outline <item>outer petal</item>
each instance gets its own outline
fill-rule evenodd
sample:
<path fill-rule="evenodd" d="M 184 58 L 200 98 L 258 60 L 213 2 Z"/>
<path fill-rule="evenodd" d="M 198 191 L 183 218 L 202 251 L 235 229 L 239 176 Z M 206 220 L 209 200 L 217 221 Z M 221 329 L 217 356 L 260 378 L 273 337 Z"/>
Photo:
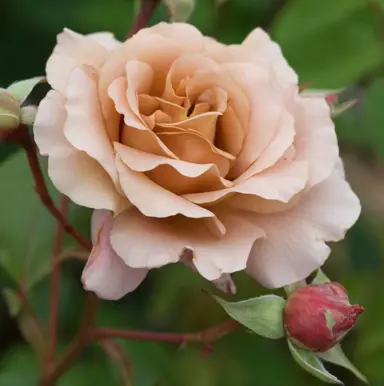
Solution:
<path fill-rule="evenodd" d="M 97 32 L 99 33 L 94 33 L 87 35 L 97 42 L 110 51 L 111 51 L 117 48 L 122 44 L 120 41 L 116 40 L 113 34 L 109 32 Z"/>
<path fill-rule="evenodd" d="M 296 149 L 297 154 L 296 159 L 309 161 L 309 184 L 314 185 L 324 180 L 331 174 L 337 160 L 339 152 L 336 134 L 330 114 L 330 109 L 325 99 L 313 97 L 309 98 L 304 98 L 300 96 L 296 96 L 292 109 L 293 116 L 294 114 L 296 135 L 294 144 Z"/>
<path fill-rule="evenodd" d="M 280 121 L 276 128 L 275 136 L 264 151 L 247 170 L 236 179 L 236 181 L 243 181 L 264 170 L 276 165 L 282 158 L 287 149 L 293 144 L 295 136 L 294 118 L 286 110 L 282 110 L 280 118 Z"/>
<path fill-rule="evenodd" d="M 40 104 L 36 116 L 33 130 L 34 132 L 34 138 L 39 148 L 41 155 L 50 155 L 58 157 L 64 157 L 74 151 L 73 147 L 64 136 L 63 129 L 67 115 L 65 109 L 65 99 L 61 94 L 54 90 L 50 90 Z"/>
<path fill-rule="evenodd" d="M 118 194 L 112 181 L 103 168 L 93 159 L 83 152 L 79 151 L 75 151 L 65 157 L 58 157 L 50 156 L 48 162 L 48 171 L 50 178 L 58 190 L 69 197 L 77 204 L 83 206 L 96 209 L 107 209 L 118 213 L 125 207 L 129 205 L 126 199 Z"/>
<path fill-rule="evenodd" d="M 266 215 L 251 214 L 248 218 L 266 232 L 266 239 L 255 243 L 248 261 L 247 271 L 262 284 L 267 287 L 281 287 L 303 279 L 322 265 L 330 253 L 330 249 L 324 242 L 329 241 L 339 241 L 344 237 L 346 230 L 352 226 L 359 216 L 361 207 L 358 199 L 352 191 L 348 183 L 342 177 L 338 166 L 328 179 L 312 188 L 308 194 L 302 198 L 294 208 L 285 212 Z"/>
<path fill-rule="evenodd" d="M 127 266 L 116 253 L 112 248 L 109 239 L 113 221 L 113 216 L 111 212 L 103 210 L 98 211 L 94 211 L 92 218 L 92 233 L 94 246 L 91 253 L 82 275 L 82 281 L 85 289 L 94 292 L 101 298 L 109 300 L 116 300 L 122 297 L 126 294 L 136 289 L 146 276 L 148 271 L 147 269 L 137 269 Z"/>
<path fill-rule="evenodd" d="M 220 240 L 210 234 L 202 221 L 193 220 L 180 216 L 164 219 L 148 218 L 133 210 L 125 212 L 116 218 L 111 235 L 111 244 L 125 262 L 133 267 L 145 267 L 152 268 L 179 261 L 182 253 L 185 249 L 193 251 L 193 262 L 200 274 L 209 280 L 216 280 L 224 273 L 231 273 L 245 268 L 249 252 L 255 240 L 265 235 L 260 229 L 241 217 L 226 213 L 220 213 L 219 216 L 228 231 Z"/>
<path fill-rule="evenodd" d="M 282 93 L 273 86 L 271 73 L 266 69 L 250 63 L 233 63 L 225 65 L 230 76 L 236 80 L 242 90 L 246 93 L 250 107 L 250 114 L 248 120 L 248 128 L 242 149 L 238 155 L 236 162 L 229 173 L 229 177 L 234 178 L 238 177 L 255 162 L 274 140 L 278 133 L 280 138 L 285 131 L 290 136 L 292 123 L 288 113 L 285 107 Z M 278 148 L 282 150 L 281 155 L 284 153 L 285 149 Z M 283 128 L 282 133 L 278 132 Z M 276 157 L 276 154 L 269 158 Z"/>
<path fill-rule="evenodd" d="M 51 90 L 40 104 L 36 118 L 34 128 L 34 137 L 42 155 L 49 155 L 48 172 L 50 177 L 58 190 L 70 197 L 77 204 L 93 208 L 102 209 L 107 209 L 119 212 L 127 203 L 125 199 L 118 194 L 113 183 L 108 175 L 98 162 L 91 158 L 84 152 L 76 150 L 67 140 L 64 136 L 63 129 L 67 116 L 64 106 L 65 100 L 58 92 Z"/>
<path fill-rule="evenodd" d="M 159 35 L 165 38 L 171 39 L 179 43 L 184 46 L 188 46 L 189 50 L 194 51 L 200 51 L 203 47 L 204 42 L 204 38 L 200 31 L 195 27 L 190 24 L 177 22 L 173 23 L 160 22 L 154 26 L 140 30 L 136 37 L 144 37 L 152 35 Z"/>
<path fill-rule="evenodd" d="M 263 30 L 259 28 L 255 28 L 245 39 L 242 44 L 245 47 L 253 51 L 254 55 L 259 58 L 268 61 L 274 68 L 280 80 L 296 84 L 298 83 L 298 76 L 289 65 L 285 59 L 278 44 L 272 41 L 267 33 Z"/>
<path fill-rule="evenodd" d="M 84 36 L 65 28 L 64 31 L 57 36 L 57 44 L 52 54 L 47 62 L 46 69 L 47 77 L 48 81 L 53 88 L 63 94 L 65 93 L 66 85 L 70 74 L 74 68 L 84 65 L 89 65 L 97 69 L 105 62 L 109 54 L 108 50 L 101 44 L 98 43 L 95 38 Z"/>
<path fill-rule="evenodd" d="M 68 85 L 66 93 L 66 101 L 67 119 L 64 128 L 64 133 L 69 142 L 77 149 L 85 152 L 91 157 L 98 161 L 108 173 L 117 186 L 117 172 L 114 164 L 113 149 L 105 129 L 97 92 L 97 74 L 93 72 L 88 68 L 76 68 L 71 74 L 68 81 Z"/>

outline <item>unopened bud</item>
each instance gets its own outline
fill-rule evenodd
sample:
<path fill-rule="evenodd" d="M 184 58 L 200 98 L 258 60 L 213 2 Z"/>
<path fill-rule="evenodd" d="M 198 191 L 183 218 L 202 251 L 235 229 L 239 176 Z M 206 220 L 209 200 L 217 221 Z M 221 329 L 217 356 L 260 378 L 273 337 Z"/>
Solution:
<path fill-rule="evenodd" d="M 5 131 L 14 129 L 19 126 L 20 116 L 20 108 L 18 100 L 8 91 L 4 89 L 0 88 L 0 131 Z"/>
<path fill-rule="evenodd" d="M 190 17 L 195 7 L 195 0 L 164 0 L 165 5 L 169 8 L 168 9 L 170 16 L 172 22 L 186 22 Z"/>
<path fill-rule="evenodd" d="M 349 332 L 356 322 L 357 316 L 363 312 L 364 308 L 359 305 L 351 305 L 348 298 L 348 295 L 344 287 L 337 283 L 332 282 L 323 284 L 315 284 L 301 287 L 288 297 L 284 312 L 284 324 L 289 338 L 299 346 L 312 351 L 323 352 L 327 351 L 340 342 L 345 335 Z"/>
<path fill-rule="evenodd" d="M 34 123 L 37 111 L 37 106 L 31 105 L 20 108 L 22 109 L 21 110 L 21 123 L 23 124 L 30 125 Z"/>
<path fill-rule="evenodd" d="M 308 97 L 319 97 L 324 98 L 330 107 L 331 113 L 332 118 L 335 118 L 347 111 L 357 103 L 357 100 L 352 100 L 340 101 L 340 94 L 344 92 L 344 89 L 332 90 L 321 90 L 307 89 L 303 88 L 301 95 Z"/>

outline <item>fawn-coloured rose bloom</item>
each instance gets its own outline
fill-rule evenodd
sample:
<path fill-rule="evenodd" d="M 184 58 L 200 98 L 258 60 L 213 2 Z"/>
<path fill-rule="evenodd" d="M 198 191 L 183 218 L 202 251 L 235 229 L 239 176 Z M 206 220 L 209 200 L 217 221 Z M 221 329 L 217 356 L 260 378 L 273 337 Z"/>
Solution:
<path fill-rule="evenodd" d="M 145 276 L 146 270 L 187 259 L 202 276 L 212 281 L 244 269 L 265 287 L 280 287 L 302 279 L 324 263 L 330 251 L 325 242 L 341 240 L 359 216 L 360 204 L 345 179 L 334 128 L 326 100 L 322 97 L 300 95 L 297 76 L 285 60 L 278 45 L 261 29 L 255 29 L 240 45 L 225 45 L 203 35 L 191 25 L 161 23 L 141 31 L 123 43 L 117 42 L 110 33 L 101 33 L 84 36 L 69 30 L 59 34 L 57 45 L 47 63 L 47 77 L 52 89 L 40 104 L 34 130 L 35 138 L 41 154 L 49 156 L 49 175 L 58 190 L 80 205 L 103 211 L 94 215 L 94 249 L 83 275 L 84 287 L 105 298 L 117 299 L 136 287 Z"/>

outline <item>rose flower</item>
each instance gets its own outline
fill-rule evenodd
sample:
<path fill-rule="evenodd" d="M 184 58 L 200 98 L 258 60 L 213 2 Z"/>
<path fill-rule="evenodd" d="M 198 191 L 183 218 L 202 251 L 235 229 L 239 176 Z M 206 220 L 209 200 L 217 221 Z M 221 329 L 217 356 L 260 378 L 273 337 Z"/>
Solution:
<path fill-rule="evenodd" d="M 69 30 L 59 34 L 57 45 L 47 63 L 47 77 L 52 89 L 40 104 L 34 128 L 35 139 L 41 154 L 49 157 L 49 175 L 57 189 L 78 204 L 95 209 L 92 223 L 94 248 L 83 275 L 83 285 L 105 299 L 117 299 L 137 287 L 150 269 L 187 259 L 202 276 L 211 281 L 244 269 L 265 287 L 281 287 L 304 278 L 323 264 L 330 251 L 325 242 L 341 240 L 358 217 L 361 205 L 345 179 L 334 128 L 326 98 L 300 95 L 297 76 L 285 60 L 278 45 L 261 29 L 255 29 L 240 45 L 225 45 L 203 35 L 191 25 L 161 23 L 141 31 L 123 43 L 116 42 L 111 34 L 101 33 L 84 36 Z"/>

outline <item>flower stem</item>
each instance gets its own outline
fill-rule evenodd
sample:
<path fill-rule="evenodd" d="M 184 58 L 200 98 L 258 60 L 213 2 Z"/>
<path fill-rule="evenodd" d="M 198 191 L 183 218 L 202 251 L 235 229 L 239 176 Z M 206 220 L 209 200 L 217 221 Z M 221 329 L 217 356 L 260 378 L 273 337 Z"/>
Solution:
<path fill-rule="evenodd" d="M 23 135 L 19 140 L 20 145 L 24 148 L 27 156 L 29 165 L 35 182 L 35 189 L 40 198 L 41 201 L 51 214 L 63 228 L 65 232 L 69 234 L 84 248 L 88 250 L 92 250 L 92 243 L 80 234 L 76 230 L 72 225 L 68 223 L 66 218 L 56 206 L 48 191 L 41 169 L 37 155 L 35 146 L 27 130 L 25 130 Z"/>
<path fill-rule="evenodd" d="M 57 223 L 53 246 L 52 261 L 52 269 L 50 293 L 49 315 L 48 332 L 48 338 L 49 336 L 46 363 L 48 368 L 53 362 L 55 358 L 56 343 L 59 318 L 59 298 L 60 276 L 60 260 L 59 262 L 63 241 L 63 228 L 61 224 Z M 61 195 L 61 199 L 60 210 L 63 216 L 67 217 L 69 201 L 68 197 Z"/>
<path fill-rule="evenodd" d="M 109 338 L 121 338 L 133 340 L 145 341 L 166 342 L 171 343 L 184 344 L 189 342 L 202 343 L 208 344 L 218 340 L 229 333 L 235 331 L 240 325 L 234 320 L 228 320 L 220 324 L 195 333 L 168 333 L 144 331 L 135 331 L 106 328 L 97 328 L 90 332 L 90 336 L 94 340 Z"/>
<path fill-rule="evenodd" d="M 95 322 L 99 301 L 96 295 L 92 293 L 88 293 L 82 321 L 78 331 L 72 342 L 54 367 L 53 370 L 47 373 L 40 382 L 40 386 L 55 386 L 57 381 L 70 367 L 75 359 L 79 356 L 90 341 L 90 337 L 88 332 L 93 326 Z"/>
<path fill-rule="evenodd" d="M 133 26 L 128 33 L 126 37 L 126 39 L 130 38 L 131 37 L 144 27 L 145 27 L 151 18 L 160 0 L 141 0 L 140 5 L 140 9 L 137 17 Z"/>

